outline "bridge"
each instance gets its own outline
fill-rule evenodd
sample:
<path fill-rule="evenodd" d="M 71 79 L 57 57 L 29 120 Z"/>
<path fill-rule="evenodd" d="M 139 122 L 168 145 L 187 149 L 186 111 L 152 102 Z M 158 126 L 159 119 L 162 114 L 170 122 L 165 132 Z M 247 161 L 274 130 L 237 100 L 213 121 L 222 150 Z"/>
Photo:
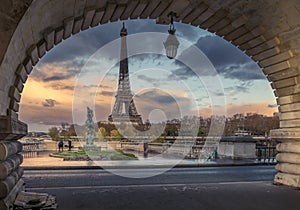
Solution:
<path fill-rule="evenodd" d="M 0 49 L 0 153 L 1 167 L 6 167 L 14 156 L 23 150 L 17 140 L 26 135 L 28 129 L 27 125 L 19 120 L 19 104 L 24 85 L 33 68 L 45 54 L 58 44 L 72 35 L 86 29 L 110 22 L 127 19 L 147 18 L 156 19 L 158 24 L 169 23 L 168 14 L 174 10 L 178 15 L 177 21 L 203 28 L 222 37 L 236 46 L 258 64 L 270 82 L 279 106 L 280 128 L 271 132 L 271 137 L 279 142 L 277 148 L 280 153 L 277 157 L 278 163 L 276 167 L 278 172 L 274 178 L 275 183 L 296 187 L 300 188 L 300 107 L 300 77 L 299 73 L 300 61 L 299 51 L 300 45 L 299 39 L 300 23 L 299 0 L 272 1 L 260 0 L 255 1 L 237 0 L 220 1 L 199 0 L 115 0 L 111 1 L 75 0 L 56 0 L 46 1 L 20 0 L 10 1 L 4 0 L 1 5 L 0 36 L 1 40 Z M 1 195 L 0 205 L 2 209 L 9 209 L 18 192 L 24 188 L 21 174 L 17 176 L 20 166 L 16 164 L 12 170 L 7 170 L 0 181 L 5 187 L 0 189 Z"/>

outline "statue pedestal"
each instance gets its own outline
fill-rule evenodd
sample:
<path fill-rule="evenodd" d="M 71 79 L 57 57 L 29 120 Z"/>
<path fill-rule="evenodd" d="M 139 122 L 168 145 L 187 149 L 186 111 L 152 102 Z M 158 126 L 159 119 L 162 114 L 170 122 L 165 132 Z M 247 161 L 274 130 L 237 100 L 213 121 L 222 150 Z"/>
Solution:
<path fill-rule="evenodd" d="M 99 149 L 96 145 L 92 144 L 94 145 L 84 145 L 83 148 L 85 151 L 96 151 L 100 149 L 100 147 Z"/>

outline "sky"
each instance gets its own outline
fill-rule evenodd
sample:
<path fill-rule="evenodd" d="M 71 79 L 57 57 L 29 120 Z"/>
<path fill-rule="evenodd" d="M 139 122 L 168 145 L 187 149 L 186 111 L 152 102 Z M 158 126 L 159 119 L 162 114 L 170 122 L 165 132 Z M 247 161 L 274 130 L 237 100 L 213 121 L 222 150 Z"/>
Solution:
<path fill-rule="evenodd" d="M 268 81 L 256 63 L 249 57 L 230 43 L 214 34 L 190 25 L 175 22 L 176 36 L 180 42 L 176 59 L 168 59 L 165 55 L 163 44 L 168 36 L 168 26 L 156 24 L 154 20 L 126 20 L 125 24 L 128 31 L 127 43 L 128 47 L 130 80 L 136 106 L 144 121 L 149 118 L 151 122 L 156 122 L 174 118 L 180 118 L 186 115 L 193 115 L 207 117 L 211 115 L 222 115 L 231 116 L 237 113 L 258 113 L 271 116 L 277 109 L 275 97 Z M 120 42 L 119 35 L 122 25 L 121 21 L 98 26 L 81 32 L 72 36 L 56 46 L 45 55 L 34 68 L 25 85 L 22 95 L 19 112 L 21 120 L 27 123 L 30 131 L 46 131 L 51 127 L 59 125 L 63 122 L 84 124 L 86 112 L 86 106 L 93 106 L 96 121 L 106 120 L 112 109 L 114 103 L 118 79 Z"/>

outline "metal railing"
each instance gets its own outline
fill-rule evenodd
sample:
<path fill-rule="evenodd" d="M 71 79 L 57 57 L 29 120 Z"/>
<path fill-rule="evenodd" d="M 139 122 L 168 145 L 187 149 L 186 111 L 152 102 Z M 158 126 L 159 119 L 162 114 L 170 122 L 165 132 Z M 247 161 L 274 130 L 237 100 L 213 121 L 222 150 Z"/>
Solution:
<path fill-rule="evenodd" d="M 37 157 L 39 152 L 43 150 L 43 149 L 40 148 L 41 143 L 37 142 L 22 142 L 23 147 L 22 154 L 24 158 L 32 158 Z"/>
<path fill-rule="evenodd" d="M 276 163 L 276 157 L 277 153 L 276 146 L 264 145 L 256 145 L 256 151 L 257 161 L 261 163 Z"/>

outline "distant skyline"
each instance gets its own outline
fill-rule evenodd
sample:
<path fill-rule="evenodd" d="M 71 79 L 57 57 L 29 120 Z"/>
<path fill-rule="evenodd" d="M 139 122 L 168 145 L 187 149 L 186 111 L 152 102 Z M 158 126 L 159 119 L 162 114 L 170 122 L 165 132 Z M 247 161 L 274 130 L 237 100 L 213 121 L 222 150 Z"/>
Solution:
<path fill-rule="evenodd" d="M 50 127 L 59 125 L 63 122 L 72 123 L 72 101 L 76 82 L 81 71 L 88 59 L 99 49 L 106 44 L 118 38 L 121 27 L 121 22 L 114 22 L 89 29 L 71 37 L 55 47 L 42 58 L 32 72 L 25 85 L 20 105 L 20 119 L 29 125 L 29 131 L 47 131 Z M 149 114 L 154 109 L 163 109 L 168 118 L 179 117 L 178 106 L 184 107 L 183 113 L 191 115 L 199 114 L 207 118 L 211 113 L 211 102 L 203 85 L 190 69 L 175 60 L 170 60 L 161 55 L 143 54 L 129 58 L 130 80 L 135 97 L 136 106 L 144 121 L 149 118 Z M 228 116 L 238 113 L 258 113 L 271 116 L 278 111 L 274 94 L 269 83 L 256 63 L 234 46 L 221 38 L 206 31 L 187 24 L 175 23 L 177 37 L 188 40 L 200 49 L 209 59 L 214 66 L 223 84 L 226 101 L 225 107 Z M 97 90 L 96 109 L 96 120 L 106 120 L 111 111 L 117 85 L 118 73 L 118 65 L 114 65 L 104 79 L 99 87 L 85 87 L 87 92 L 92 89 Z M 168 25 L 157 25 L 154 20 L 126 20 L 126 27 L 130 35 L 142 32 L 158 32 L 167 33 Z M 116 59 L 109 57 L 96 60 L 93 67 L 95 72 L 100 71 L 104 63 Z M 183 58 L 188 55 L 189 48 L 177 54 L 177 58 Z M 163 119 L 159 110 L 151 120 L 158 121 Z M 193 93 L 193 99 L 184 85 L 188 85 L 188 89 Z M 202 77 L 215 77 L 208 74 Z M 147 44 L 145 39 L 145 47 L 152 47 Z"/>

